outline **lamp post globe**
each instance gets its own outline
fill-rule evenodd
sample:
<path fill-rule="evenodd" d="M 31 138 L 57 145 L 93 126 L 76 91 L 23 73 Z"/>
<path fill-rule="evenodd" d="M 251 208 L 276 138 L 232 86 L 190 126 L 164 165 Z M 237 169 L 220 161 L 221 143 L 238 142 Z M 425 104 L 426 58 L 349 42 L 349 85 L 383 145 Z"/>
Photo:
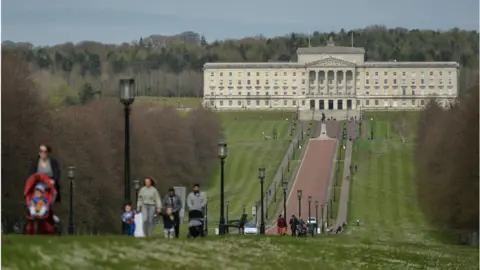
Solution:
<path fill-rule="evenodd" d="M 258 176 L 260 180 L 260 194 L 261 214 L 260 229 L 260 233 L 261 235 L 265 234 L 265 225 L 264 214 L 265 210 L 264 203 L 264 193 L 263 188 L 265 176 L 265 169 L 266 168 L 262 167 L 258 169 Z"/>
<path fill-rule="evenodd" d="M 73 166 L 69 166 L 67 170 L 67 176 L 69 180 L 69 190 L 70 194 L 69 203 L 69 215 L 68 234 L 70 235 L 74 235 L 74 226 L 73 217 L 74 213 L 73 206 L 73 195 L 74 197 L 73 190 L 73 183 L 75 175 L 75 169 Z"/>
<path fill-rule="evenodd" d="M 220 160 L 221 170 L 220 200 L 220 212 L 219 231 L 219 235 L 224 235 L 226 231 L 225 230 L 225 207 L 224 180 L 224 170 L 225 160 L 227 156 L 227 143 L 221 140 L 218 144 L 218 156 Z"/>
<path fill-rule="evenodd" d="M 138 200 L 138 193 L 140 189 L 141 185 L 140 182 L 141 184 L 140 180 L 137 179 L 133 181 L 133 185 L 135 192 L 135 202 L 139 201 Z M 135 204 L 136 206 L 136 203 Z"/>
<path fill-rule="evenodd" d="M 119 80 L 119 94 L 120 102 L 126 106 L 130 106 L 134 101 L 136 92 L 135 91 L 135 80 L 132 78 L 124 78 Z"/>

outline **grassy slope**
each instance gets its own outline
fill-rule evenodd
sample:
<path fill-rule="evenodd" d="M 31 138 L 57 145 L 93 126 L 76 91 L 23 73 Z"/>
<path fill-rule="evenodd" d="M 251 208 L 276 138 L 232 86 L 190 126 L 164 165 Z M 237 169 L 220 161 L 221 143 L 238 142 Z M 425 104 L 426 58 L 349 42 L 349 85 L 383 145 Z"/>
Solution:
<path fill-rule="evenodd" d="M 260 199 L 260 186 L 258 178 L 258 168 L 263 166 L 267 169 L 266 174 L 265 189 L 269 186 L 286 152 L 289 142 L 289 121 L 284 120 L 287 118 L 291 120 L 292 114 L 280 112 L 224 112 L 218 114 L 224 124 L 224 131 L 228 144 L 228 155 L 225 167 L 225 199 L 230 201 L 229 214 L 229 219 L 238 219 L 242 213 L 242 205 L 245 203 L 247 212 L 250 217 L 252 205 Z M 212 222 L 218 222 L 220 202 L 220 173 L 218 169 L 207 191 L 210 198 L 209 209 L 209 216 Z M 263 136 L 271 136 L 276 125 L 278 133 L 278 140 L 265 140 Z"/>
<path fill-rule="evenodd" d="M 466 269 L 478 269 L 478 256 L 469 248 L 457 248 L 441 245 L 408 244 L 392 242 L 369 242 L 347 236 L 298 239 L 287 237 L 240 237 L 231 236 L 226 238 L 212 237 L 206 239 L 169 241 L 162 239 L 136 239 L 124 237 L 96 237 L 56 238 L 15 236 L 2 238 L 2 269 L 114 269 L 118 270 L 127 269 L 255 269 L 263 270 L 272 269 L 327 269 Z"/>

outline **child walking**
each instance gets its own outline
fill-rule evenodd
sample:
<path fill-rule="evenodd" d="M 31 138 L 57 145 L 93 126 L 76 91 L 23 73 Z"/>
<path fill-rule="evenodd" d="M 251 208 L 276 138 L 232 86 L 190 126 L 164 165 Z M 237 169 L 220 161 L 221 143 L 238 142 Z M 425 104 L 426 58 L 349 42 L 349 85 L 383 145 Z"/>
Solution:
<path fill-rule="evenodd" d="M 175 235 L 175 229 L 174 231 L 175 223 L 175 218 L 173 214 L 173 210 L 171 207 L 167 207 L 166 209 L 166 213 L 167 214 L 163 215 L 164 227 L 164 232 L 165 238 L 172 239 Z"/>
<path fill-rule="evenodd" d="M 130 203 L 126 203 L 125 205 L 124 212 L 122 215 L 122 220 L 125 225 L 127 235 L 132 236 L 134 235 L 136 225 L 135 224 L 135 216 L 136 212 L 132 209 L 132 205 Z"/>

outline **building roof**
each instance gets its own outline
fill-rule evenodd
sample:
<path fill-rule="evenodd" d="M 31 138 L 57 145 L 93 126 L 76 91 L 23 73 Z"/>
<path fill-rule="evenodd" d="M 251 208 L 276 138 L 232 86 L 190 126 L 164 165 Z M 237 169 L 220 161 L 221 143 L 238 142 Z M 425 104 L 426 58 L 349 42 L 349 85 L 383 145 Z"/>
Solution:
<path fill-rule="evenodd" d="M 219 68 L 226 69 L 230 68 L 233 69 L 256 68 L 263 68 L 267 69 L 272 68 L 272 69 L 279 68 L 304 68 L 306 65 L 295 62 L 218 62 L 214 63 L 204 63 L 204 69 L 221 69 Z"/>
<path fill-rule="evenodd" d="M 312 47 L 297 48 L 297 53 L 298 55 L 307 54 L 365 54 L 365 49 L 360 47 L 347 47 L 343 46 L 327 45 L 328 46 Z"/>
<path fill-rule="evenodd" d="M 204 63 L 204 69 L 267 69 L 290 68 L 307 68 L 310 63 L 302 64 L 294 62 L 227 62 L 218 62 L 214 63 Z M 368 61 L 361 64 L 357 64 L 356 67 L 359 68 L 458 68 L 460 63 L 454 62 L 387 62 L 380 62 Z"/>
<path fill-rule="evenodd" d="M 435 68 L 457 68 L 460 66 L 459 63 L 451 61 L 449 62 L 395 62 L 397 61 L 382 62 L 368 61 L 358 65 L 356 66 L 362 68 L 430 68 L 428 67 Z"/>

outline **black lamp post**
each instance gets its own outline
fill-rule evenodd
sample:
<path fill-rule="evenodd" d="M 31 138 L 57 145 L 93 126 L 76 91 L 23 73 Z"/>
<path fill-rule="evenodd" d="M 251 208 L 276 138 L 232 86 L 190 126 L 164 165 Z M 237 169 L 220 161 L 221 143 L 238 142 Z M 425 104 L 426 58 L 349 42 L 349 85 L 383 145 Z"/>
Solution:
<path fill-rule="evenodd" d="M 311 203 L 312 197 L 310 196 L 308 196 L 308 215 L 307 220 L 310 219 L 311 215 Z"/>
<path fill-rule="evenodd" d="M 287 219 L 286 208 L 287 192 L 288 186 L 288 182 L 284 181 L 283 184 L 283 210 L 284 218 Z"/>
<path fill-rule="evenodd" d="M 229 233 L 229 226 L 228 228 L 229 220 L 229 200 L 227 200 L 225 201 L 226 211 L 226 222 L 227 226 L 225 226 L 225 229 L 226 233 Z"/>
<path fill-rule="evenodd" d="M 332 199 L 330 199 L 330 205 L 329 203 L 330 207 L 330 218 L 333 219 L 333 206 Z"/>
<path fill-rule="evenodd" d="M 371 126 L 370 124 L 371 128 L 371 140 L 375 139 L 374 138 L 374 132 L 373 125 L 374 121 L 373 120 L 375 119 L 371 118 L 370 121 L 371 119 Z"/>
<path fill-rule="evenodd" d="M 120 79 L 119 84 L 119 95 L 120 101 L 124 106 L 124 124 L 125 128 L 124 133 L 124 199 L 125 203 L 130 203 L 130 186 L 130 140 L 130 123 L 129 119 L 131 107 L 134 101 L 135 97 L 135 82 L 133 78 L 128 78 L 126 79 Z M 125 227 L 125 223 L 122 222 L 122 233 L 126 231 Z"/>
<path fill-rule="evenodd" d="M 227 156 L 227 143 L 223 142 L 219 142 L 218 157 L 220 158 L 221 166 L 221 170 L 220 201 L 221 205 L 220 206 L 220 212 L 219 231 L 219 235 L 224 235 L 225 233 L 225 208 L 224 187 L 224 170 L 225 160 Z"/>
<path fill-rule="evenodd" d="M 141 185 L 140 184 L 140 180 L 135 180 L 134 179 L 133 184 L 135 191 L 135 203 L 136 201 L 135 205 L 137 205 L 138 199 L 138 193 L 140 189 Z"/>
<path fill-rule="evenodd" d="M 300 219 L 301 215 L 301 206 L 302 194 L 302 190 L 297 190 L 298 202 L 298 216 Z"/>
<path fill-rule="evenodd" d="M 321 207 L 321 222 L 322 222 L 321 226 L 321 230 L 322 234 L 325 232 L 324 221 L 324 210 L 325 204 L 322 204 Z"/>
<path fill-rule="evenodd" d="M 330 210 L 329 212 L 329 206 L 328 202 L 329 201 L 325 202 L 326 206 L 325 212 L 326 211 L 325 215 L 326 219 L 325 220 L 326 226 L 328 229 L 329 214 Z"/>
<path fill-rule="evenodd" d="M 246 212 L 246 206 L 244 203 L 242 206 L 242 214 L 243 216 Z"/>
<path fill-rule="evenodd" d="M 274 203 L 276 203 L 276 199 L 277 187 L 277 182 L 274 182 Z"/>
<path fill-rule="evenodd" d="M 260 201 L 261 207 L 261 214 L 260 233 L 261 235 L 265 234 L 264 212 L 264 205 L 263 207 L 264 199 L 264 195 L 263 188 L 265 176 L 265 167 L 264 169 L 263 167 L 258 169 L 258 176 L 260 180 L 260 184 L 261 190 L 260 189 L 261 197 Z"/>
<path fill-rule="evenodd" d="M 205 217 L 204 215 L 205 222 L 205 228 L 204 226 L 205 235 L 209 234 L 208 233 L 208 205 L 209 199 L 207 196 L 207 201 L 205 205 Z"/>
<path fill-rule="evenodd" d="M 315 214 L 317 224 L 316 227 L 316 231 L 318 227 L 319 218 L 318 220 L 318 210 L 319 202 L 317 201 L 315 201 L 315 206 L 316 216 Z"/>
<path fill-rule="evenodd" d="M 67 176 L 69 180 L 69 189 L 70 193 L 69 208 L 69 220 L 68 231 L 69 235 L 74 235 L 73 211 L 73 184 L 75 173 L 75 169 L 73 166 L 69 166 L 67 172 Z"/>
<path fill-rule="evenodd" d="M 129 119 L 131 107 L 134 101 L 135 97 L 135 82 L 133 78 L 128 78 L 126 79 L 120 79 L 119 84 L 119 90 L 120 100 L 124 107 L 124 120 L 125 124 L 124 139 L 125 137 L 124 145 L 124 149 L 125 153 L 124 158 L 124 195 L 125 203 L 130 202 L 130 137 L 130 125 Z"/>
<path fill-rule="evenodd" d="M 269 206 L 268 201 L 269 195 L 268 197 L 268 192 L 269 191 L 265 192 L 265 198 L 266 196 L 265 201 L 265 217 L 268 221 L 268 204 Z"/>

